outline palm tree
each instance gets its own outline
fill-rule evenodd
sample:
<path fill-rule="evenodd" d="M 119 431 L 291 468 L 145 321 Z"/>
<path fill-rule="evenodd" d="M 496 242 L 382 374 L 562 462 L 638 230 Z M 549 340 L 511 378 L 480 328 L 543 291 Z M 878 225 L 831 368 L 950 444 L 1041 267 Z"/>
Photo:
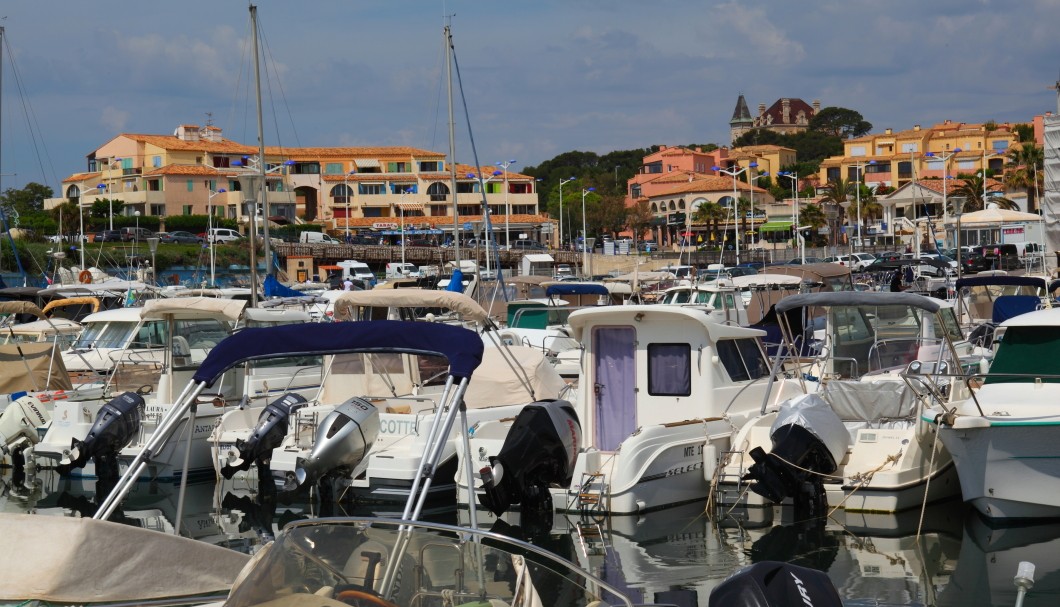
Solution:
<path fill-rule="evenodd" d="M 845 223 L 845 217 L 846 213 L 843 204 L 849 204 L 849 195 L 851 184 L 840 177 L 830 181 L 822 188 L 824 193 L 819 203 L 833 205 L 838 208 L 838 214 L 837 225 Z M 832 241 L 834 245 L 839 244 L 837 239 L 838 237 L 837 230 L 832 230 L 833 237 Z"/>
<path fill-rule="evenodd" d="M 1043 150 L 1032 142 L 1027 142 L 1009 150 L 1007 158 L 1009 162 L 1015 165 L 1015 169 L 1007 173 L 1005 177 L 1006 185 L 1010 187 L 1025 188 L 1027 195 L 1027 212 L 1035 212 L 1040 179 L 1044 158 Z"/>
<path fill-rule="evenodd" d="M 810 203 L 800 209 L 800 214 L 799 221 L 802 226 L 808 226 L 811 230 L 811 234 L 818 234 L 821 227 L 824 227 L 827 223 L 827 217 L 819 204 L 814 203 Z"/>
<path fill-rule="evenodd" d="M 726 218 L 728 211 L 725 207 L 715 202 L 707 201 L 699 205 L 695 210 L 692 217 L 692 222 L 699 224 L 706 224 L 711 235 L 713 236 L 717 230 L 719 223 Z"/>
<path fill-rule="evenodd" d="M 1019 207 L 1015 202 L 1007 198 L 996 196 L 989 196 L 984 200 L 984 179 L 981 172 L 972 176 L 962 177 L 963 182 L 950 193 L 947 202 L 947 210 L 948 214 L 967 213 L 985 209 L 988 204 L 997 204 L 998 208 L 1015 210 Z M 960 204 L 961 199 L 964 203 Z"/>

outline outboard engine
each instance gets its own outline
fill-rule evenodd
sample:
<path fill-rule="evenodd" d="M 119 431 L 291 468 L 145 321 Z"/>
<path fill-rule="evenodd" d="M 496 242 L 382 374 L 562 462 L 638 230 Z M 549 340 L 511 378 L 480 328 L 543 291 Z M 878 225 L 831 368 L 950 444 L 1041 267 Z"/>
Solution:
<path fill-rule="evenodd" d="M 32 395 L 26 394 L 12 401 L 0 416 L 0 453 L 6 455 L 37 443 L 40 439 L 37 428 L 45 424 L 50 420 L 50 416 L 40 399 Z"/>
<path fill-rule="evenodd" d="M 313 448 L 308 458 L 298 458 L 295 476 L 299 487 L 316 481 L 330 473 L 339 473 L 351 471 L 366 455 L 378 436 L 380 423 L 378 408 L 360 397 L 354 397 L 347 400 L 324 418 L 317 430 Z M 286 491 L 295 487 L 285 487 Z"/>
<path fill-rule="evenodd" d="M 231 479 L 235 472 L 248 470 L 253 463 L 257 463 L 259 482 L 267 481 L 271 484 L 271 472 L 269 468 L 273 450 L 281 445 L 288 431 L 290 418 L 297 410 L 305 406 L 307 402 L 303 396 L 293 394 L 287 394 L 267 405 L 259 416 L 256 426 L 247 440 L 238 439 L 235 444 L 238 454 L 234 465 L 228 464 L 221 468 L 221 474 L 227 479 Z"/>
<path fill-rule="evenodd" d="M 532 525 L 535 518 L 542 522 L 546 520 L 550 530 L 553 507 L 549 488 L 551 484 L 569 489 L 581 441 L 581 427 L 573 406 L 566 400 L 549 400 L 527 404 L 516 417 L 498 454 L 489 458 L 490 465 L 480 470 L 484 493 L 479 501 L 496 515 L 506 513 L 513 504 L 521 504 L 523 526 Z"/>
<path fill-rule="evenodd" d="M 791 605 L 811 605 L 815 607 L 841 607 L 843 603 L 834 585 L 824 572 L 776 561 L 763 561 L 737 571 L 710 592 L 708 607 L 779 607 Z"/>
<path fill-rule="evenodd" d="M 834 473 L 850 443 L 850 436 L 842 421 L 825 401 L 817 394 L 807 394 L 792 399 L 781 405 L 771 431 L 772 450 L 767 454 L 758 446 L 749 453 L 755 462 L 742 479 L 756 481 L 749 487 L 752 491 L 776 503 L 781 503 L 786 496 L 793 499 L 796 520 L 804 520 L 822 515 L 827 505 L 822 476 Z"/>
<path fill-rule="evenodd" d="M 63 475 L 76 468 L 83 468 L 91 456 L 96 467 L 96 476 L 101 479 L 118 477 L 117 457 L 120 450 L 129 444 L 139 431 L 145 404 L 143 397 L 135 392 L 125 392 L 102 406 L 93 425 L 82 442 L 73 438 L 70 451 L 64 453 L 64 457 L 57 469 Z"/>

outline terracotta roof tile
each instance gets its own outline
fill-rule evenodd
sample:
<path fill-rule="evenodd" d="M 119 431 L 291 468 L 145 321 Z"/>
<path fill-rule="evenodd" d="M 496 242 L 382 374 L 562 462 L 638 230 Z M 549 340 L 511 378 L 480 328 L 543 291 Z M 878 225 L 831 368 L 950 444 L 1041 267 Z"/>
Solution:
<path fill-rule="evenodd" d="M 406 223 L 431 223 L 437 226 L 451 226 L 453 222 L 453 216 L 405 216 Z M 348 225 L 352 227 L 371 227 L 374 223 L 399 222 L 399 217 L 350 217 Z M 552 220 L 547 216 L 541 215 L 512 214 L 509 219 L 509 223 L 544 223 Z M 459 215 L 459 223 L 479 221 L 483 220 L 483 215 Z M 341 229 L 347 225 L 345 218 L 336 218 L 336 225 Z M 493 215 L 492 220 L 496 228 L 497 221 L 504 222 L 504 215 Z"/>
<path fill-rule="evenodd" d="M 64 183 L 79 182 L 101 178 L 101 172 L 94 172 L 76 173 L 66 178 L 62 182 Z"/>
<path fill-rule="evenodd" d="M 731 177 L 725 176 L 702 176 L 690 182 L 677 183 L 671 188 L 664 189 L 652 195 L 652 198 L 686 193 L 701 192 L 731 192 L 733 188 L 733 181 Z M 751 186 L 744 182 L 737 180 L 735 188 L 739 191 L 748 191 Z M 754 186 L 752 190 L 756 193 L 767 193 L 766 189 Z"/>

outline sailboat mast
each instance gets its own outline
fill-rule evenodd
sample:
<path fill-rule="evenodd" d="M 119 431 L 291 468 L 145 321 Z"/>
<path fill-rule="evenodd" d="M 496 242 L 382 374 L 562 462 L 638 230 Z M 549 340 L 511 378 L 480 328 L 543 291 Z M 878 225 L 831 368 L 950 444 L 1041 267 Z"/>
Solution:
<path fill-rule="evenodd" d="M 263 116 L 260 69 L 260 55 L 258 38 L 257 7 L 250 5 L 253 27 L 253 37 L 256 97 L 258 142 L 259 153 L 260 187 L 260 201 L 263 212 L 263 253 L 266 269 L 266 276 L 271 275 L 271 265 L 269 223 L 270 210 L 267 197 L 266 166 L 265 148 L 263 130 Z"/>
<path fill-rule="evenodd" d="M 449 152 L 451 183 L 451 189 L 453 197 L 452 207 L 453 221 L 453 231 L 456 267 L 460 270 L 460 242 L 461 238 L 460 229 L 455 152 L 455 125 L 453 103 L 452 76 L 452 38 L 450 25 L 445 25 L 444 33 L 446 48 L 446 62 L 449 126 Z"/>

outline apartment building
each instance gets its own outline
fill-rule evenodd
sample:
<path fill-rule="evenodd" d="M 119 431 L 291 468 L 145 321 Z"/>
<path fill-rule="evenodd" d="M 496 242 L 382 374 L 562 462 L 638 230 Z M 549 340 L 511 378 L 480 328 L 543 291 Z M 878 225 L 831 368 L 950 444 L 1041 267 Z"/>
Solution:
<path fill-rule="evenodd" d="M 488 203 L 494 222 L 502 222 L 513 232 L 540 236 L 550 221 L 539 212 L 535 180 L 529 176 L 492 167 L 457 166 L 455 185 L 445 154 L 409 147 L 310 147 L 292 148 L 269 146 L 265 148 L 266 204 L 258 206 L 275 222 L 315 221 L 332 230 L 388 224 L 387 217 L 447 226 L 483 220 L 483 203 Z M 69 201 L 88 209 L 97 200 L 121 201 L 125 215 L 138 212 L 144 216 L 200 215 L 207 213 L 238 220 L 250 210 L 245 201 L 260 199 L 258 148 L 227 140 L 217 126 L 180 125 L 172 135 L 121 134 L 87 155 L 87 170 L 64 178 L 61 196 L 45 201 L 45 209 Z M 455 198 L 458 217 L 452 218 Z"/>

